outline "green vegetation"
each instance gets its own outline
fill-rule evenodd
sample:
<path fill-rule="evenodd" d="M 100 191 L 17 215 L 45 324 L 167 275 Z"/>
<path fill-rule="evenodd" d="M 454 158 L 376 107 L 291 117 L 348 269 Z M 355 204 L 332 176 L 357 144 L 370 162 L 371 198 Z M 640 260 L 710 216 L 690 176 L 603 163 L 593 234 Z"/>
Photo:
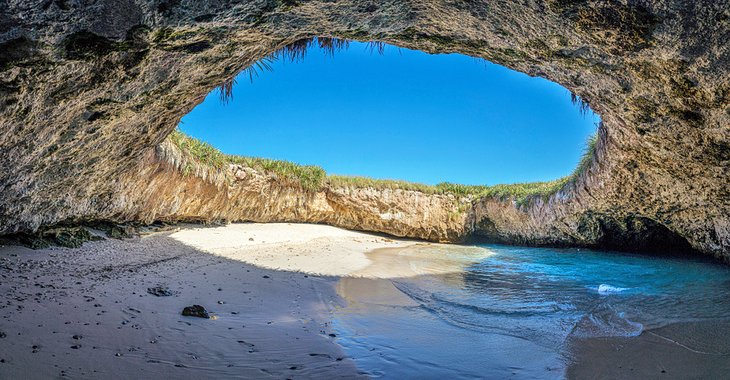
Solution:
<path fill-rule="evenodd" d="M 367 177 L 355 176 L 349 176 L 329 175 L 327 178 L 327 184 L 333 187 L 365 188 L 388 189 L 397 189 L 411 191 L 417 191 L 429 194 L 437 193 L 435 186 L 428 185 L 399 180 L 383 179 L 376 179 Z"/>
<path fill-rule="evenodd" d="M 574 178 L 587 169 L 593 158 L 596 148 L 597 138 L 598 136 L 596 132 L 588 138 L 585 145 L 581 158 L 576 168 L 572 174 L 569 178 Z"/>
<path fill-rule="evenodd" d="M 330 186 L 339 187 L 365 188 L 370 187 L 378 189 L 395 189 L 417 191 L 428 194 L 451 194 L 457 196 L 477 198 L 486 197 L 515 198 L 518 203 L 523 203 L 529 198 L 535 196 L 547 197 L 560 189 L 570 179 L 568 177 L 546 182 L 523 183 L 515 184 L 504 184 L 488 186 L 484 185 L 464 185 L 445 182 L 434 185 L 428 185 L 398 180 L 387 180 L 362 177 L 339 176 L 331 175 L 327 177 L 327 182 Z"/>
<path fill-rule="evenodd" d="M 192 158 L 200 164 L 220 169 L 224 168 L 226 164 L 230 163 L 229 157 L 211 145 L 186 135 L 179 130 L 176 130 L 168 136 L 168 140 L 172 143 L 188 156 Z"/>
<path fill-rule="evenodd" d="M 588 139 L 582 158 L 572 175 L 551 181 L 527 183 L 492 185 L 464 185 L 443 182 L 436 185 L 429 185 L 398 180 L 376 179 L 366 177 L 327 175 L 324 169 L 316 166 L 296 164 L 288 161 L 230 155 L 225 154 L 209 144 L 188 136 L 176 129 L 168 139 L 185 154 L 199 164 L 222 170 L 229 164 L 239 164 L 276 177 L 286 182 L 295 184 L 308 191 L 317 191 L 325 187 L 369 188 L 382 189 L 396 189 L 421 192 L 427 194 L 449 194 L 471 198 L 494 197 L 505 199 L 512 198 L 520 205 L 527 204 L 533 197 L 541 197 L 545 199 L 559 190 L 588 167 L 594 154 L 597 140 L 597 134 Z M 187 174 L 191 171 L 186 168 L 183 173 Z"/>
<path fill-rule="evenodd" d="M 443 193 L 449 193 L 464 196 L 470 196 L 478 198 L 484 197 L 511 198 L 515 199 L 518 204 L 525 204 L 531 197 L 539 197 L 546 198 L 559 190 L 569 181 L 570 177 L 564 177 L 556 180 L 541 182 L 524 183 L 508 184 L 501 184 L 489 186 L 481 185 L 464 185 L 448 183 L 441 183 L 435 186 Z"/>
<path fill-rule="evenodd" d="M 315 191 L 319 190 L 324 182 L 326 175 L 325 171 L 320 167 L 308 165 L 301 165 L 287 161 L 229 155 L 223 153 L 211 145 L 186 135 L 177 129 L 169 136 L 169 140 L 189 157 L 195 160 L 198 164 L 222 170 L 229 164 L 237 164 L 249 167 L 268 174 L 272 174 L 283 181 L 297 184 L 306 190 Z M 184 174 L 188 174 L 190 170 L 184 170 Z"/>
<path fill-rule="evenodd" d="M 315 191 L 320 190 L 326 177 L 326 172 L 321 167 L 310 165 L 301 165 L 287 161 L 261 158 L 234 156 L 227 156 L 231 158 L 231 163 L 247 166 L 266 173 L 273 174 L 280 179 L 284 180 L 291 183 L 298 183 L 304 190 Z"/>
<path fill-rule="evenodd" d="M 490 186 L 444 183 L 429 185 L 398 180 L 375 179 L 366 177 L 327 175 L 322 168 L 314 166 L 306 166 L 279 160 L 225 155 L 210 145 L 185 135 L 181 131 L 176 131 L 169 137 L 173 143 L 201 164 L 221 169 L 228 164 L 240 164 L 275 176 L 291 183 L 297 183 L 306 190 L 316 191 L 326 186 L 337 187 L 387 189 L 396 189 L 421 192 L 427 194 L 450 194 L 472 198 L 487 197 L 512 198 L 519 204 L 524 204 L 534 197 L 546 198 L 559 190 L 581 172 L 590 162 L 595 147 L 595 137 L 590 140 L 578 167 L 572 175 L 552 181 L 515 184 L 505 184 Z M 330 55 L 349 46 L 349 40 L 327 37 L 314 37 L 300 39 L 286 45 L 277 51 L 256 62 L 245 70 L 251 80 L 264 71 L 270 71 L 275 60 L 284 59 L 293 62 L 302 60 L 310 47 L 316 44 Z M 428 39 L 440 45 L 455 43 L 453 39 L 416 33 L 415 30 L 410 29 L 399 36 L 401 40 Z M 218 88 L 222 102 L 228 102 L 233 96 L 232 90 L 236 78 L 232 78 L 222 83 Z M 586 113 L 590 109 L 588 103 L 572 93 L 572 102 L 579 106 L 582 113 Z M 370 41 L 367 45 L 371 52 L 383 53 L 385 46 L 382 42 Z M 367 34 L 347 36 L 356 39 L 365 38 Z M 183 171 L 189 173 L 189 167 Z"/>
<path fill-rule="evenodd" d="M 34 233 L 18 233 L 2 236 L 0 238 L 0 244 L 25 246 L 34 249 L 43 249 L 52 246 L 58 246 L 70 248 L 78 248 L 88 241 L 100 240 L 102 238 L 92 235 L 85 227 L 57 226 L 48 228 L 42 229 Z"/>

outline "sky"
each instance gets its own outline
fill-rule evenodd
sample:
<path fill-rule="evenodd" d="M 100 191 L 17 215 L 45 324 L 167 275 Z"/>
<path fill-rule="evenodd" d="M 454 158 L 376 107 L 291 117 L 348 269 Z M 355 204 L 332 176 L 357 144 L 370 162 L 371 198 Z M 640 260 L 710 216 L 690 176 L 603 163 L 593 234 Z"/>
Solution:
<path fill-rule="evenodd" d="M 368 176 L 376 178 L 398 179 L 429 184 L 448 182 L 467 184 L 495 184 L 551 180 L 570 174 L 577 164 L 589 136 L 594 133 L 599 117 L 591 112 L 582 116 L 578 106 L 571 103 L 569 91 L 550 81 L 529 76 L 486 61 L 456 54 L 433 55 L 386 45 L 382 56 L 362 43 L 353 42 L 348 49 L 331 55 L 314 46 L 309 49 L 305 58 L 297 62 L 280 59 L 272 63 L 272 70 L 261 72 L 252 81 L 246 73 L 239 74 L 233 89 L 233 99 L 224 103 L 216 90 L 182 120 L 179 129 L 230 154 L 288 160 L 302 164 L 322 166 L 329 174 Z"/>

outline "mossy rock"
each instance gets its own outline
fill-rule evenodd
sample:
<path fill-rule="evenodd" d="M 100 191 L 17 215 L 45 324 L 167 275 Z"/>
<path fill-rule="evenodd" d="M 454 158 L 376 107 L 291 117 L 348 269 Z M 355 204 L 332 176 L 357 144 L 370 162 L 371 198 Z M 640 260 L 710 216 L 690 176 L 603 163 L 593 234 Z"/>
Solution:
<path fill-rule="evenodd" d="M 58 246 L 70 248 L 79 248 L 86 242 L 90 241 L 101 240 L 102 238 L 92 235 L 86 228 L 80 227 L 56 227 L 42 230 L 35 233 L 20 233 L 4 236 L 0 238 L 0 242 L 9 245 L 18 245 L 28 247 L 32 249 L 42 249 L 54 246 Z"/>
<path fill-rule="evenodd" d="M 80 248 L 84 243 L 89 241 L 100 240 L 100 238 L 92 235 L 88 230 L 82 227 L 62 227 L 43 231 L 41 234 L 42 239 L 48 241 L 51 245 L 55 245 L 70 248 Z"/>

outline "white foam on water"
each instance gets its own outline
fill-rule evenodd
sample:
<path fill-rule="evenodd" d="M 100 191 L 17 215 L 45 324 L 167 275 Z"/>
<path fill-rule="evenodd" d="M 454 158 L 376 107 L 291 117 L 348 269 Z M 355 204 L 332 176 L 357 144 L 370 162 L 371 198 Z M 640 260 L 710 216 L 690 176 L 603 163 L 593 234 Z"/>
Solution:
<path fill-rule="evenodd" d="M 571 334 L 578 337 L 588 338 L 603 337 L 613 337 L 617 336 L 630 337 L 641 335 L 645 327 L 640 323 L 629 320 L 624 312 L 615 310 L 613 306 L 604 304 L 597 307 L 589 313 L 584 316 L 575 326 Z"/>
<path fill-rule="evenodd" d="M 616 287 L 606 284 L 602 284 L 598 286 L 597 290 L 599 294 L 603 295 L 607 295 L 619 293 L 630 289 L 631 288 L 626 288 Z"/>

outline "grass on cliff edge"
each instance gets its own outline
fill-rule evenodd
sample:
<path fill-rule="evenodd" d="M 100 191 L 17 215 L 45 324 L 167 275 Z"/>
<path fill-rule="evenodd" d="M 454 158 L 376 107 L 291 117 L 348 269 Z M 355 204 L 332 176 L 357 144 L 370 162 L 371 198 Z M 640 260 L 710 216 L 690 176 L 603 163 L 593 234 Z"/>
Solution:
<path fill-rule="evenodd" d="M 301 165 L 287 161 L 231 155 L 225 154 L 209 144 L 189 136 L 177 129 L 167 138 L 185 154 L 199 164 L 223 170 L 230 164 L 239 164 L 277 177 L 292 184 L 296 184 L 309 191 L 317 191 L 327 186 L 338 187 L 388 189 L 396 189 L 416 191 L 428 194 L 452 194 L 457 196 L 514 198 L 518 204 L 523 204 L 530 198 L 536 196 L 547 197 L 561 189 L 564 185 L 576 177 L 581 171 L 586 170 L 594 154 L 596 141 L 595 135 L 589 139 L 579 164 L 572 175 L 551 181 L 526 183 L 491 185 L 464 185 L 443 182 L 436 185 L 428 185 L 398 180 L 375 179 L 366 177 L 329 175 L 321 167 L 309 165 Z"/>

